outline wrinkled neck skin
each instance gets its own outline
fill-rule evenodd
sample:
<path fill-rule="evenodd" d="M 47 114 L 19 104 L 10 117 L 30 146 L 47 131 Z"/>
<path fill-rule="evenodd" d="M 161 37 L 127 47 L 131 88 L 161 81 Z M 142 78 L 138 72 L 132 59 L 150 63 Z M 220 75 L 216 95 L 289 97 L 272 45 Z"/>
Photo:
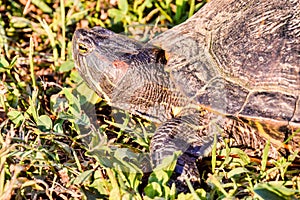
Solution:
<path fill-rule="evenodd" d="M 73 55 L 76 67 L 81 75 L 91 88 L 104 97 L 110 105 L 130 112 L 151 120 L 158 123 L 174 117 L 179 111 L 178 107 L 182 108 L 188 105 L 188 99 L 177 90 L 170 78 L 170 74 L 164 70 L 167 63 L 165 55 L 165 51 L 150 44 L 145 44 L 118 34 L 116 34 L 106 29 L 99 27 L 95 27 L 91 29 L 79 29 L 74 33 L 73 40 Z"/>
<path fill-rule="evenodd" d="M 174 117 L 174 109 L 188 105 L 188 99 L 177 90 L 171 80 L 168 72 L 164 71 L 164 67 L 166 63 L 164 59 L 159 59 L 155 56 L 162 56 L 154 54 L 151 49 L 151 58 L 146 52 L 141 52 L 145 57 L 149 56 L 148 58 L 139 59 L 133 58 L 128 60 L 129 68 L 117 84 L 117 85 L 111 94 L 111 105 L 126 110 L 134 114 L 137 114 L 145 118 L 158 123 Z"/>

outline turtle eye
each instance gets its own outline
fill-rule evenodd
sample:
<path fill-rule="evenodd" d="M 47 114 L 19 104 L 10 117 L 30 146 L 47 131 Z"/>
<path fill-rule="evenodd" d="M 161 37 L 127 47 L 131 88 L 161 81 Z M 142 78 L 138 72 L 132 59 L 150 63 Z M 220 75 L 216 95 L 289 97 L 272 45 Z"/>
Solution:
<path fill-rule="evenodd" d="M 86 54 L 88 52 L 88 48 L 85 44 L 81 43 L 78 44 L 78 49 L 81 54 Z"/>

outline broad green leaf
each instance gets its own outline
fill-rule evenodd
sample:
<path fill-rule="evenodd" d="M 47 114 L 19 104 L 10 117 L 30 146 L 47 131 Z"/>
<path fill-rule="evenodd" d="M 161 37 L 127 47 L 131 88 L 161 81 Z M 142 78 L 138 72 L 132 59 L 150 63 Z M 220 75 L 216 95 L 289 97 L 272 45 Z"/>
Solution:
<path fill-rule="evenodd" d="M 250 159 L 248 155 L 241 149 L 237 148 L 231 148 L 231 153 L 236 154 L 238 155 L 241 160 L 242 160 L 244 165 L 248 164 L 250 163 Z"/>
<path fill-rule="evenodd" d="M 111 194 L 109 199 L 113 200 L 116 199 L 121 199 L 120 187 L 119 186 L 117 179 L 117 175 L 114 170 L 110 169 L 111 168 L 106 168 L 106 171 L 108 176 L 111 183 L 112 189 L 110 193 Z"/>
<path fill-rule="evenodd" d="M 63 121 L 61 120 L 55 124 L 53 128 L 53 130 L 54 132 L 63 134 L 64 130 L 63 129 Z"/>
<path fill-rule="evenodd" d="M 46 1 L 38 0 L 32 0 L 31 2 L 41 9 L 43 12 L 47 13 L 51 13 L 52 11 L 52 9 L 44 2 Z"/>
<path fill-rule="evenodd" d="M 67 155 L 67 153 L 70 155 L 72 155 L 72 151 L 71 147 L 67 144 L 59 141 L 57 140 L 55 140 L 54 143 L 56 143 L 60 148 L 61 149 L 65 151 Z"/>
<path fill-rule="evenodd" d="M 87 180 L 91 178 L 92 174 L 94 171 L 95 170 L 88 170 L 81 173 L 81 174 L 77 176 L 73 182 L 74 184 L 78 185 L 82 184 Z"/>
<path fill-rule="evenodd" d="M 96 92 L 91 89 L 87 85 L 85 82 L 81 82 L 81 83 L 77 85 L 76 90 L 77 93 L 80 94 L 80 104 L 82 105 L 86 103 L 92 104 L 93 105 L 99 102 L 101 99 L 96 93 Z M 93 106 L 94 110 L 96 109 Z"/>
<path fill-rule="evenodd" d="M 88 10 L 79 11 L 81 12 L 76 12 L 70 16 L 71 17 L 65 16 L 67 17 L 66 21 L 66 25 L 71 25 L 71 24 L 75 22 L 73 21 L 79 21 L 84 18 L 86 18 L 84 17 L 88 14 L 89 10 L 87 9 Z"/>
<path fill-rule="evenodd" d="M 31 24 L 30 20 L 27 19 L 23 17 L 13 17 L 11 21 L 10 22 L 10 23 L 12 27 L 20 29 L 25 28 L 30 26 Z"/>
<path fill-rule="evenodd" d="M 271 199 L 272 200 L 279 200 L 292 199 L 296 199 L 296 197 L 294 195 L 297 193 L 299 193 L 299 191 L 287 188 L 281 184 L 283 183 L 281 182 L 277 182 L 273 181 L 275 182 L 263 183 L 257 184 L 254 188 L 254 192 L 258 195 L 263 199 L 267 200 Z"/>
<path fill-rule="evenodd" d="M 109 183 L 107 179 L 103 178 L 103 173 L 102 175 L 101 169 L 99 169 L 94 172 L 93 180 L 94 180 L 90 186 L 91 187 L 92 187 L 99 191 L 99 193 L 103 195 L 107 195 L 109 194 L 107 190 L 108 187 L 109 189 Z"/>
<path fill-rule="evenodd" d="M 110 191 L 109 200 L 123 199 L 121 197 L 120 191 L 120 188 L 118 187 L 112 187 L 112 190 Z"/>
<path fill-rule="evenodd" d="M 43 131 L 48 131 L 52 129 L 52 121 L 50 117 L 46 115 L 42 115 L 38 117 L 37 125 L 40 130 Z"/>
<path fill-rule="evenodd" d="M 84 82 L 83 81 L 83 80 L 81 76 L 80 76 L 78 71 L 72 70 L 70 74 L 70 80 L 76 83 Z"/>
<path fill-rule="evenodd" d="M 174 152 L 174 154 L 163 159 L 162 163 L 155 168 L 154 170 L 158 170 L 173 171 L 176 165 L 177 160 L 178 156 L 182 153 L 178 152 Z"/>
<path fill-rule="evenodd" d="M 71 113 L 72 114 L 76 116 L 80 116 L 81 114 L 81 108 L 79 100 L 73 95 L 70 88 L 63 88 L 62 92 L 63 92 L 68 100 L 70 105 L 69 110 Z"/>
<path fill-rule="evenodd" d="M 4 56 L 0 56 L 0 73 L 2 73 L 6 71 L 11 69 L 11 68 L 8 61 L 6 60 Z"/>
<path fill-rule="evenodd" d="M 160 184 L 156 182 L 151 182 L 153 183 L 148 184 L 144 190 L 145 194 L 149 197 L 151 198 L 158 197 L 162 197 L 163 194 L 161 185 Z"/>
<path fill-rule="evenodd" d="M 247 169 L 242 167 L 238 167 L 238 168 L 233 169 L 227 173 L 228 178 L 230 178 L 236 175 L 238 175 L 242 173 L 247 173 L 250 171 L 248 170 Z"/>
<path fill-rule="evenodd" d="M 60 113 L 68 108 L 69 106 L 66 98 L 59 93 L 57 94 L 55 94 L 50 97 L 50 105 L 51 111 L 56 113 Z"/>
<path fill-rule="evenodd" d="M 118 0 L 118 7 L 122 12 L 124 15 L 127 14 L 128 10 L 128 4 L 127 0 Z"/>
<path fill-rule="evenodd" d="M 177 199 L 184 200 L 190 200 L 194 199 L 193 196 L 193 194 L 189 193 L 181 193 L 179 194 Z"/>
<path fill-rule="evenodd" d="M 114 155 L 119 161 L 120 159 L 120 164 L 121 162 L 123 166 L 127 168 L 123 170 L 123 171 L 127 170 L 127 172 L 139 173 L 143 173 L 142 172 L 135 164 L 137 161 L 138 163 L 138 153 L 132 152 L 130 149 L 126 148 L 117 148 L 117 149 Z"/>
<path fill-rule="evenodd" d="M 22 112 L 15 110 L 11 110 L 13 111 L 9 111 L 7 114 L 7 115 L 9 118 L 17 127 L 21 125 L 21 124 L 24 120 L 24 116 L 23 116 Z"/>
<path fill-rule="evenodd" d="M 112 18 L 114 19 L 114 23 L 118 23 L 122 22 L 122 21 L 124 18 L 123 12 L 117 9 L 111 8 L 113 9 L 109 9 L 108 11 L 108 15 Z"/>
<path fill-rule="evenodd" d="M 69 60 L 67 61 L 64 62 L 64 64 L 63 62 L 59 68 L 58 72 L 62 73 L 67 72 L 73 69 L 74 67 L 74 62 Z"/>
<path fill-rule="evenodd" d="M 227 147 L 227 148 L 220 151 L 220 155 L 225 156 L 229 160 L 225 160 L 227 161 L 227 163 L 233 159 L 235 159 L 230 156 L 231 155 L 238 155 L 238 158 L 242 165 L 246 165 L 250 163 L 250 159 L 248 155 L 241 149 L 237 148 L 231 148 Z"/>

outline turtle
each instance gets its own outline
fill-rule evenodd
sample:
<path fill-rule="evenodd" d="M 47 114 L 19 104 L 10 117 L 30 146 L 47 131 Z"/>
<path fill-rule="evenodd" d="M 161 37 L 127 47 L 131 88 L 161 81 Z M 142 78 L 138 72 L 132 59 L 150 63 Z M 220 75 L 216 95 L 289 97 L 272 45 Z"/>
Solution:
<path fill-rule="evenodd" d="M 150 150 L 153 167 L 158 166 L 167 157 L 178 151 L 181 152 L 174 171 L 181 177 L 187 177 L 194 182 L 200 180 L 196 162 L 209 155 L 216 141 L 221 149 L 225 145 L 242 148 L 249 156 L 261 156 L 266 144 L 270 145 L 268 157 L 273 159 L 294 154 L 299 158 L 300 140 L 300 0 L 212 0 L 185 22 L 174 27 L 144 43 L 99 27 L 76 29 L 72 40 L 73 56 L 76 68 L 89 86 L 106 100 L 110 105 L 140 116 L 157 124 L 157 128 L 151 140 Z"/>

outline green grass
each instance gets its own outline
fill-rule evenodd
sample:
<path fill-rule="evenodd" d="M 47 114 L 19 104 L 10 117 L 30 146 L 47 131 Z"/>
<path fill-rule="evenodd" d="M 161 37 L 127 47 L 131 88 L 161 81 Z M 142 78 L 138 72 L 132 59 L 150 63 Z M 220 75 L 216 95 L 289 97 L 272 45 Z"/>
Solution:
<path fill-rule="evenodd" d="M 203 170 L 202 180 L 204 187 L 199 189 L 194 188 L 188 183 L 191 192 L 185 194 L 176 192 L 174 185 L 167 184 L 176 160 L 176 156 L 166 160 L 161 168 L 153 170 L 142 168 L 149 165 L 149 143 L 155 127 L 151 123 L 121 111 L 108 107 L 105 102 L 86 86 L 76 71 L 71 56 L 71 39 L 75 28 L 100 25 L 145 41 L 154 35 L 184 21 L 203 5 L 203 2 L 179 0 L 175 1 L 141 0 L 130 1 L 120 0 L 118 4 L 113 5 L 105 1 L 45 1 L 33 0 L 30 5 L 22 5 L 25 1 L 0 1 L 0 149 L 0 199 L 151 199 L 158 197 L 169 199 L 222 199 L 241 198 L 248 199 L 259 198 L 294 199 L 299 198 L 300 181 L 299 170 L 291 166 L 292 156 L 288 160 L 283 158 L 275 162 L 271 167 L 267 166 L 266 153 L 262 159 L 262 164 L 253 163 L 242 150 L 226 148 L 221 152 L 214 151 L 211 161 L 206 162 L 209 170 Z M 239 158 L 229 157 L 230 153 L 238 154 Z M 215 155 L 223 155 L 224 159 L 217 159 Z"/>

